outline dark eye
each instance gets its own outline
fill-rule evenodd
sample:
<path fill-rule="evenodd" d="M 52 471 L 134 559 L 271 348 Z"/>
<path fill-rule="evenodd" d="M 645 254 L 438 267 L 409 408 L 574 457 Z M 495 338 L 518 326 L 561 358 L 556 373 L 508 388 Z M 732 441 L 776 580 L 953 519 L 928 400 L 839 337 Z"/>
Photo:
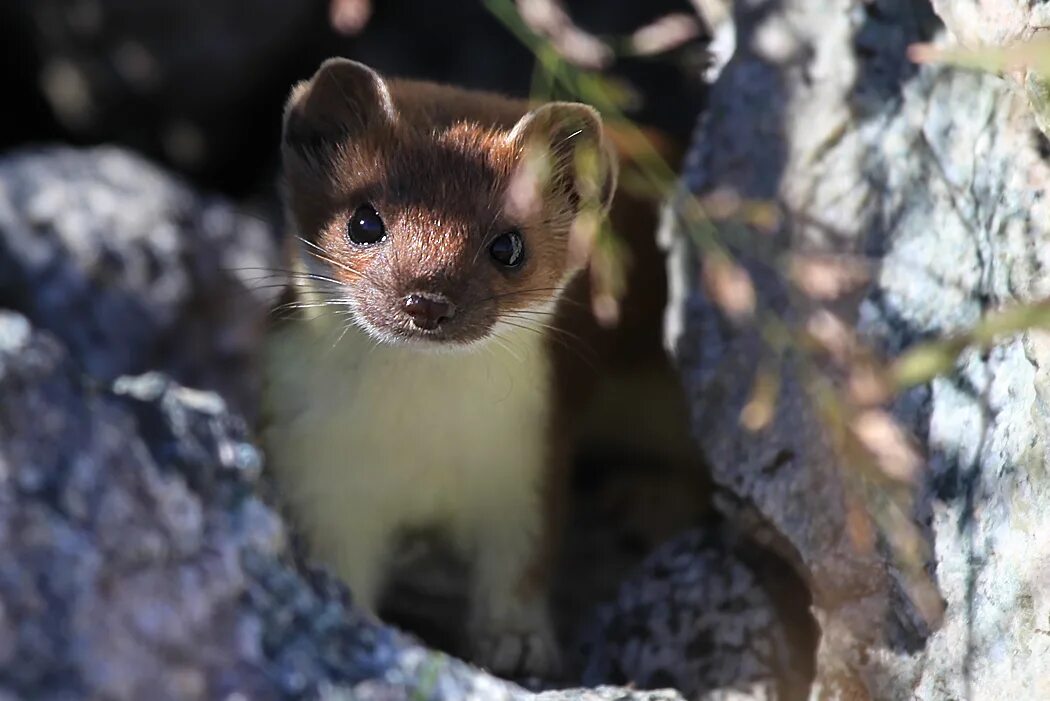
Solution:
<path fill-rule="evenodd" d="M 524 259 L 524 244 L 521 234 L 515 230 L 503 234 L 492 241 L 489 250 L 490 254 L 495 261 L 506 267 L 513 268 L 519 266 Z"/>
<path fill-rule="evenodd" d="M 385 237 L 385 227 L 381 218 L 374 208 L 368 204 L 363 204 L 356 209 L 349 220 L 347 226 L 347 235 L 350 241 L 357 245 L 371 245 L 377 243 Z"/>

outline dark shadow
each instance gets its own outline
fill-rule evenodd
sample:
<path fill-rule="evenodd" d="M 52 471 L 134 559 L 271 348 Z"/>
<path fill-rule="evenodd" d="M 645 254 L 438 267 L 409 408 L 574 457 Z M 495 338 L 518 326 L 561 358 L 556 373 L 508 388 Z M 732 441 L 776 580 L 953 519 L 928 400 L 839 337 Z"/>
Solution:
<path fill-rule="evenodd" d="M 265 16 L 245 18 L 243 5 L 232 0 L 182 5 L 153 2 L 142 5 L 102 2 L 90 4 L 97 13 L 63 11 L 59 2 L 7 3 L 0 10 L 0 74 L 5 80 L 5 111 L 0 117 L 0 149 L 57 141 L 78 145 L 113 143 L 129 147 L 192 179 L 196 184 L 242 198 L 268 188 L 277 175 L 281 113 L 292 83 L 309 77 L 323 60 L 336 54 L 364 61 L 385 72 L 524 96 L 530 89 L 534 58 L 479 1 L 434 3 L 394 0 L 373 3 L 374 15 L 359 36 L 342 37 L 329 27 L 326 0 L 308 3 L 310 10 L 297 13 L 295 26 L 267 27 Z M 630 115 L 684 137 L 702 101 L 702 87 L 687 78 L 687 63 L 664 56 L 656 60 L 626 59 L 612 67 L 612 74 L 633 80 L 642 95 L 641 106 Z M 569 10 L 583 27 L 601 33 L 625 33 L 670 11 L 691 12 L 689 0 L 652 0 L 646 3 L 579 0 L 569 3 Z M 87 82 L 92 113 L 79 124 L 58 121 L 44 91 L 44 73 L 58 59 L 77 69 Z M 152 82 L 136 77 L 121 60 L 137 58 L 140 47 L 145 53 L 144 61 L 171 61 Z M 221 42 L 221 28 L 227 24 L 238 42 Z M 262 28 L 278 35 L 258 39 L 249 34 Z M 661 98 L 670 91 L 681 96 L 672 106 Z M 228 84 L 218 83 L 214 75 L 239 75 Z M 238 69 L 224 72 L 222 62 L 244 62 Z M 233 46 L 250 53 L 235 55 Z M 170 37 L 183 37 L 180 47 Z"/>

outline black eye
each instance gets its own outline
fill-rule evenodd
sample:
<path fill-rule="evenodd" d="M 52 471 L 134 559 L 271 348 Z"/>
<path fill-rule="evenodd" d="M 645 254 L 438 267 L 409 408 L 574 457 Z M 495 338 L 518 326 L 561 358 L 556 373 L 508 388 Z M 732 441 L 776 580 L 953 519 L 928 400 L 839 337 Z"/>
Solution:
<path fill-rule="evenodd" d="M 524 244 L 521 234 L 515 230 L 503 234 L 492 241 L 489 251 L 494 260 L 504 266 L 512 268 L 519 266 L 524 259 Z"/>
<path fill-rule="evenodd" d="M 367 203 L 358 207 L 349 219 L 347 226 L 347 235 L 350 241 L 357 245 L 371 245 L 377 243 L 385 237 L 385 227 L 381 218 L 374 208 Z"/>

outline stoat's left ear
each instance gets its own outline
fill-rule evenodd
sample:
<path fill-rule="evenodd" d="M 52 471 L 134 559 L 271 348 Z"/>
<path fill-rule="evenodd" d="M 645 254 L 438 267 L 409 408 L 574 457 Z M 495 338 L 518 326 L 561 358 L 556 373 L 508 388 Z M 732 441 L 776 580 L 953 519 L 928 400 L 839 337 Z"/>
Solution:
<path fill-rule="evenodd" d="M 507 138 L 521 148 L 522 164 L 538 162 L 544 166 L 539 169 L 551 187 L 564 193 L 577 211 L 587 207 L 596 207 L 604 212 L 610 207 L 614 193 L 618 169 L 614 153 L 604 136 L 601 117 L 595 109 L 582 103 L 552 102 L 541 106 L 524 115 L 510 132 Z"/>
<path fill-rule="evenodd" d="M 284 110 L 283 145 L 301 153 L 316 152 L 319 148 L 357 137 L 368 131 L 389 128 L 396 120 L 396 112 L 389 88 L 381 76 L 364 64 L 344 58 L 333 58 L 325 61 L 310 79 L 294 87 Z"/>

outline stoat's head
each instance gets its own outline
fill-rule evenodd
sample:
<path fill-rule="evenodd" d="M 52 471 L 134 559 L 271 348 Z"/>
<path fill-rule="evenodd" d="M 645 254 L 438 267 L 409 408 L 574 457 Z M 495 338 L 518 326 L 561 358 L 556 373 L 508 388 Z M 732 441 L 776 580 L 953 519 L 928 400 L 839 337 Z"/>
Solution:
<path fill-rule="evenodd" d="M 501 324 L 535 326 L 536 315 L 550 310 L 568 280 L 583 261 L 570 252 L 570 233 L 581 214 L 603 215 L 610 203 L 615 182 L 615 163 L 604 140 L 600 118 L 593 108 L 577 103 L 550 103 L 526 113 L 519 119 L 465 121 L 428 119 L 428 100 L 433 100 L 431 115 L 461 112 L 465 93 L 426 86 L 428 98 L 404 95 L 402 107 L 386 81 L 370 68 L 350 60 L 334 59 L 325 62 L 312 78 L 294 88 L 285 113 L 282 149 L 290 213 L 302 239 L 299 254 L 314 276 L 328 278 L 317 286 L 330 302 L 346 305 L 355 322 L 378 340 L 391 343 L 417 342 L 433 347 L 465 347 L 494 335 Z M 411 90 L 411 84 L 402 84 L 396 90 Z M 460 101 L 458 108 L 441 100 Z"/>

